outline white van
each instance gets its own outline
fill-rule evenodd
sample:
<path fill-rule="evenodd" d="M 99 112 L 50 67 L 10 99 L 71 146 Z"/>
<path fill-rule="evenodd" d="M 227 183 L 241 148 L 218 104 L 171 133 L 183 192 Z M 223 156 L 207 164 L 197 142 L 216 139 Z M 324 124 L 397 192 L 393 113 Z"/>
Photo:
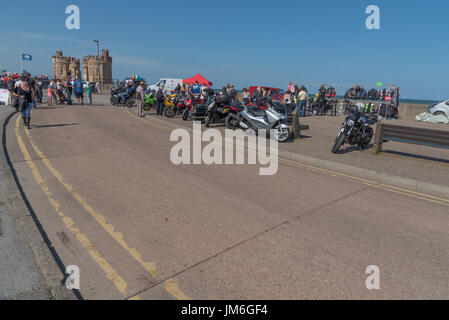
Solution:
<path fill-rule="evenodd" d="M 147 91 L 148 89 L 152 90 L 156 90 L 160 85 L 164 85 L 164 88 L 167 93 L 168 93 L 174 90 L 178 85 L 182 86 L 183 81 L 182 79 L 162 78 L 153 85 L 148 86 Z"/>

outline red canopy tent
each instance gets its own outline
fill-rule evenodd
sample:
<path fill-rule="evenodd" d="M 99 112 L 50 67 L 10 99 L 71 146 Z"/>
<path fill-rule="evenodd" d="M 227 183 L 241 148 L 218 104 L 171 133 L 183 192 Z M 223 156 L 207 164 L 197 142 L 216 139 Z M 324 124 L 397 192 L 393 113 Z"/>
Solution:
<path fill-rule="evenodd" d="M 209 81 L 200 74 L 198 72 L 198 74 L 191 78 L 183 80 L 183 83 L 186 84 L 195 84 L 197 80 L 199 83 L 200 84 L 213 85 L 213 83 Z"/>

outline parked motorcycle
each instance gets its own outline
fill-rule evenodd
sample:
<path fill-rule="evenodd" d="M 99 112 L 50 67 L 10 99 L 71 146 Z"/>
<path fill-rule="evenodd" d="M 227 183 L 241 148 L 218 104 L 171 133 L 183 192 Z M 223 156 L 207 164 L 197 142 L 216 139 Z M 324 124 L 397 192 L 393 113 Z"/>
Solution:
<path fill-rule="evenodd" d="M 206 127 L 210 127 L 210 124 L 217 122 L 224 119 L 227 126 L 232 122 L 226 120 L 230 114 L 236 115 L 245 109 L 243 104 L 239 102 L 233 102 L 231 98 L 227 95 L 223 95 L 219 96 L 214 95 L 207 107 L 207 112 L 205 122 Z M 235 129 L 235 128 L 228 127 L 228 128 Z"/>
<path fill-rule="evenodd" d="M 290 129 L 287 123 L 287 117 L 285 107 L 281 104 L 273 103 L 272 99 L 267 97 L 267 107 L 264 111 L 258 106 L 254 104 L 247 104 L 239 114 L 230 115 L 234 124 L 238 121 L 239 127 L 245 130 L 252 129 L 256 132 L 260 130 L 267 130 L 265 131 L 275 130 L 274 138 L 280 142 L 286 142 L 290 136 Z"/>
<path fill-rule="evenodd" d="M 120 89 L 116 89 L 118 90 L 112 90 L 111 93 L 110 103 L 115 106 L 120 105 L 125 105 L 129 107 L 131 107 L 134 105 L 135 101 L 134 95 L 130 95 L 130 94 Z"/>
<path fill-rule="evenodd" d="M 358 145 L 359 149 L 362 150 L 370 143 L 374 135 L 374 131 L 371 126 L 377 122 L 377 115 L 366 115 L 361 112 L 356 106 L 352 104 L 346 99 L 345 99 L 348 104 L 353 108 L 350 112 L 343 123 L 340 131 L 336 138 L 335 143 L 332 149 L 333 154 L 339 151 L 340 147 L 347 143 L 351 145 Z"/>
<path fill-rule="evenodd" d="M 179 114 L 184 116 L 184 115 L 186 111 L 190 106 L 191 105 L 196 102 L 193 97 L 189 95 L 186 98 L 185 96 L 178 93 L 175 98 L 172 106 L 168 106 L 164 111 L 164 113 L 166 117 L 171 118 Z"/>
<path fill-rule="evenodd" d="M 174 93 L 167 96 L 164 103 L 165 108 L 164 109 L 164 115 L 169 118 L 170 118 L 174 117 L 176 113 L 175 106 L 178 100 L 178 98 L 177 94 Z"/>
<path fill-rule="evenodd" d="M 145 111 L 149 111 L 153 108 L 154 108 L 156 103 L 155 92 L 152 90 L 148 90 L 146 93 L 145 98 L 145 102 L 143 108 Z"/>
<path fill-rule="evenodd" d="M 193 121 L 199 121 L 204 122 L 206 118 L 207 114 L 207 106 L 211 103 L 213 102 L 214 97 L 211 97 L 205 104 L 203 100 L 201 100 L 198 102 L 194 99 L 190 99 L 185 101 L 186 105 L 186 108 L 183 113 L 182 118 L 186 121 L 190 119 Z"/>

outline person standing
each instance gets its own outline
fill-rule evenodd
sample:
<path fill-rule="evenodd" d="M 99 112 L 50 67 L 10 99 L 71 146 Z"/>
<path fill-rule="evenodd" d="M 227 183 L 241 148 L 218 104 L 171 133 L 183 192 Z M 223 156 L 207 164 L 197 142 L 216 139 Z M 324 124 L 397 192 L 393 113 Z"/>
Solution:
<path fill-rule="evenodd" d="M 250 96 L 247 88 L 246 87 L 242 89 L 243 101 L 244 104 L 249 104 L 250 102 Z"/>
<path fill-rule="evenodd" d="M 37 83 L 37 93 L 38 103 L 42 104 L 43 92 L 43 83 L 41 79 L 39 79 Z"/>
<path fill-rule="evenodd" d="M 65 85 L 67 94 L 67 105 L 72 105 L 72 101 L 71 99 L 73 91 L 72 82 L 70 78 L 66 81 Z"/>
<path fill-rule="evenodd" d="M 164 89 L 164 85 L 162 84 L 158 89 L 156 93 L 156 112 L 158 116 L 162 116 L 163 115 L 164 107 L 164 103 L 166 98 L 166 94 Z"/>
<path fill-rule="evenodd" d="M 51 84 L 48 88 L 48 100 L 47 102 L 49 107 L 51 107 L 52 106 L 52 102 L 54 94 L 54 86 L 52 85 Z"/>
<path fill-rule="evenodd" d="M 140 83 L 137 89 L 136 88 L 137 98 L 137 117 L 143 117 L 143 108 L 145 101 L 145 95 L 144 82 L 140 82 Z"/>
<path fill-rule="evenodd" d="M 88 98 L 88 104 L 91 105 L 92 105 L 92 85 L 89 83 L 88 83 L 85 90 L 86 92 L 86 94 Z"/>
<path fill-rule="evenodd" d="M 83 83 L 78 79 L 80 78 L 76 78 L 75 83 L 74 81 L 75 95 L 78 101 L 78 104 L 84 105 L 83 98 L 84 100 L 83 91 Z"/>
<path fill-rule="evenodd" d="M 297 98 L 297 115 L 301 117 L 305 117 L 305 113 L 308 95 L 306 90 L 305 87 L 301 87 L 300 91 Z"/>
<path fill-rule="evenodd" d="M 14 89 L 14 96 L 18 97 L 19 102 L 19 106 L 18 111 L 22 113 L 22 117 L 25 125 L 27 129 L 31 129 L 30 125 L 31 115 L 30 113 L 33 106 L 37 104 L 35 91 L 31 84 L 30 78 L 23 76 L 21 80 L 21 84 Z"/>
<path fill-rule="evenodd" d="M 8 103 L 8 105 L 12 105 L 12 101 L 13 93 L 15 86 L 15 82 L 11 76 L 6 82 L 6 88 L 9 92 Z"/>
<path fill-rule="evenodd" d="M 96 88 L 97 94 L 101 94 L 101 91 L 100 84 L 98 81 L 96 84 Z"/>
<path fill-rule="evenodd" d="M 230 96 L 232 101 L 235 102 L 237 99 L 237 94 L 238 94 L 236 89 L 235 88 L 233 84 L 232 84 L 228 92 L 229 96 Z"/>

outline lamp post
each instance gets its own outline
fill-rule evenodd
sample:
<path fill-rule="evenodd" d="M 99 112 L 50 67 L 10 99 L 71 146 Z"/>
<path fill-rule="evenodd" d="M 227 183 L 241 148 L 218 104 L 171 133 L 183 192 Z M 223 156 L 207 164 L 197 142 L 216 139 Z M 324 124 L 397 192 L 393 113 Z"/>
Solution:
<path fill-rule="evenodd" d="M 97 54 L 98 52 L 97 59 L 97 80 L 100 84 L 101 87 L 100 67 L 100 63 L 99 46 L 99 40 L 93 40 L 97 45 Z"/>

